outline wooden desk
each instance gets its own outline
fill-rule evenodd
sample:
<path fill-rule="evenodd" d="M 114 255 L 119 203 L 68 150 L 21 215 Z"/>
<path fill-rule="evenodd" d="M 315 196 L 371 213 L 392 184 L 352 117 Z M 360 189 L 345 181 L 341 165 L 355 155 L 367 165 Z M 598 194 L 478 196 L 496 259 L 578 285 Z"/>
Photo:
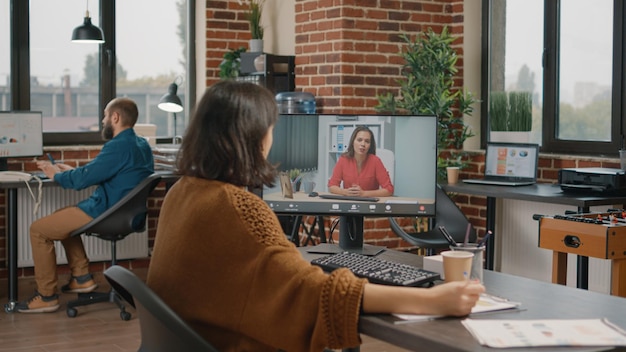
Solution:
<path fill-rule="evenodd" d="M 461 182 L 455 184 L 441 184 L 445 191 L 487 197 L 486 210 L 486 229 L 495 232 L 496 206 L 496 199 L 499 198 L 566 205 L 577 207 L 579 213 L 588 213 L 591 206 L 620 204 L 626 204 L 626 196 L 587 195 L 572 193 L 564 193 L 558 184 L 538 184 L 527 186 L 504 186 L 469 184 Z M 588 256 L 577 256 L 577 288 L 588 289 Z M 486 247 L 486 268 L 494 270 L 494 256 L 496 236 L 492 236 Z"/>
<path fill-rule="evenodd" d="M 486 270 L 484 274 L 484 282 L 488 293 L 523 303 L 520 310 L 471 315 L 471 319 L 565 319 L 606 318 L 623 329 L 626 329 L 626 299 L 619 297 L 534 280 Z M 393 324 L 394 318 L 389 315 L 363 315 L 359 322 L 359 332 L 413 351 L 493 351 L 495 350 L 480 345 L 462 325 L 460 318 L 449 318 L 402 324 Z M 381 258 L 421 266 L 422 257 L 412 254 L 388 250 L 379 255 Z M 516 348 L 514 352 L 527 351 L 596 351 L 619 350 L 614 348 Z M 306 253 L 306 247 L 299 248 L 306 259 L 310 260 L 318 255 Z"/>

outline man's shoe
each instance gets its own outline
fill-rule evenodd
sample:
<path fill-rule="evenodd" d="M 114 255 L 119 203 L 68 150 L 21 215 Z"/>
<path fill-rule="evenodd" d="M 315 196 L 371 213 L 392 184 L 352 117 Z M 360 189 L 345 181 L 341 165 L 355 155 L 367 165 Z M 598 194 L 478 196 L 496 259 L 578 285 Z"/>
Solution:
<path fill-rule="evenodd" d="M 61 291 L 64 293 L 88 293 L 94 291 L 98 286 L 91 275 L 92 274 L 88 274 L 80 277 L 76 277 L 72 276 L 69 283 L 61 287 Z"/>
<path fill-rule="evenodd" d="M 29 300 L 17 303 L 15 308 L 18 312 L 23 313 L 44 313 L 53 312 L 57 311 L 60 306 L 59 304 L 58 295 L 55 294 L 51 296 L 42 296 L 39 292 L 35 291 L 35 293 Z"/>

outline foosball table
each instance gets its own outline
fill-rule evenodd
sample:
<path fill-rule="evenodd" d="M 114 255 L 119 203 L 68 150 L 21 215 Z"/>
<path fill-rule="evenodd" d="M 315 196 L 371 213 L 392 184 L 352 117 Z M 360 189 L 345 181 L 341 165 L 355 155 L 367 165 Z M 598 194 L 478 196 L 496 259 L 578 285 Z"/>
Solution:
<path fill-rule="evenodd" d="M 575 254 L 581 257 L 591 257 L 611 260 L 611 288 L 610 293 L 617 296 L 626 297 L 626 210 L 616 210 L 603 213 L 593 213 L 547 216 L 534 216 L 540 222 L 539 229 L 539 247 L 553 251 L 552 274 L 552 283 L 566 284 L 567 264 L 567 253 Z"/>

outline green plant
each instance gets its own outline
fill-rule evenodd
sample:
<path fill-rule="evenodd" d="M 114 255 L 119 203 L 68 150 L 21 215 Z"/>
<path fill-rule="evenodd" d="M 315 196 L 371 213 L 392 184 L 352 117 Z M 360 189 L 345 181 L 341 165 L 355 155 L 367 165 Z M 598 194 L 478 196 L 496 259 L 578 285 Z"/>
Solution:
<path fill-rule="evenodd" d="M 511 92 L 496 91 L 490 93 L 489 113 L 490 127 L 491 131 L 531 131 L 532 127 L 532 97 L 530 92 L 511 91 Z"/>
<path fill-rule="evenodd" d="M 464 141 L 474 135 L 471 129 L 464 121 L 464 115 L 471 115 L 476 100 L 470 92 L 455 88 L 454 76 L 458 71 L 456 67 L 458 57 L 451 45 L 455 39 L 449 33 L 445 26 L 440 34 L 436 34 L 430 27 L 426 33 L 419 33 L 414 40 L 404 34 L 399 36 L 406 44 L 405 50 L 400 53 L 405 62 L 402 72 L 403 78 L 397 80 L 400 86 L 399 95 L 395 96 L 391 93 L 383 94 L 378 96 L 379 103 L 376 107 L 377 111 L 389 113 L 433 114 L 437 116 L 439 122 L 438 137 L 438 174 L 440 178 L 445 177 L 445 166 L 455 166 L 466 167 L 466 153 L 462 150 Z"/>
<path fill-rule="evenodd" d="M 249 6 L 248 11 L 246 14 L 246 18 L 249 22 L 252 39 L 263 39 L 264 30 L 260 23 L 261 18 L 263 10 L 264 0 L 249 0 Z"/>
<path fill-rule="evenodd" d="M 489 109 L 490 117 L 489 119 L 490 123 L 490 131 L 507 131 L 508 109 L 508 102 L 507 93 L 503 91 L 496 91 L 490 93 Z"/>
<path fill-rule="evenodd" d="M 237 49 L 231 49 L 223 55 L 224 60 L 220 63 L 219 68 L 219 77 L 222 79 L 229 79 L 238 77 L 241 63 L 240 57 L 242 53 L 246 51 L 246 47 L 241 47 Z"/>

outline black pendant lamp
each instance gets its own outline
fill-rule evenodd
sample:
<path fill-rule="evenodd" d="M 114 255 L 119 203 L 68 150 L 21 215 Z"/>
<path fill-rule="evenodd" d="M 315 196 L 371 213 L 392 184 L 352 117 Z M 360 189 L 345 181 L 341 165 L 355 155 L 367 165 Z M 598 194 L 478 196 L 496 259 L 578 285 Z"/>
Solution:
<path fill-rule="evenodd" d="M 87 8 L 85 17 L 84 18 L 84 23 L 80 26 L 76 27 L 73 31 L 72 36 L 72 42 L 77 43 L 104 43 L 104 35 L 102 30 L 98 27 L 93 25 Z M 88 7 L 88 1 L 86 6 Z"/>

